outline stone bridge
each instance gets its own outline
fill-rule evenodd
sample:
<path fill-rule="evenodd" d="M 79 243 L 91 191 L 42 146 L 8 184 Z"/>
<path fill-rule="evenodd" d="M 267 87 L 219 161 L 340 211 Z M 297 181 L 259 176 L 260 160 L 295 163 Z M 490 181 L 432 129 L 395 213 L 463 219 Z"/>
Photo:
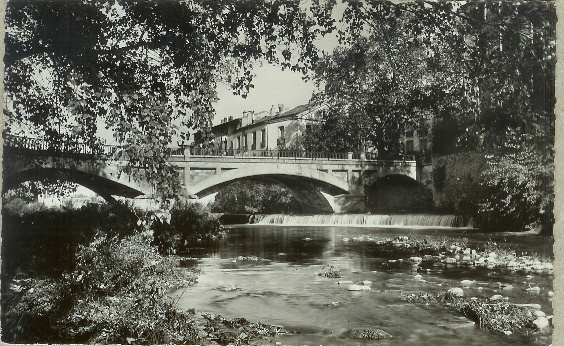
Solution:
<path fill-rule="evenodd" d="M 356 208 L 351 207 L 364 201 L 364 188 L 385 176 L 398 175 L 416 179 L 416 161 L 381 160 L 368 158 L 364 155 L 349 153 L 317 153 L 296 151 L 235 150 L 219 152 L 177 148 L 173 150 L 168 162 L 177 169 L 184 192 L 190 198 L 202 198 L 216 192 L 223 186 L 234 181 L 251 177 L 284 183 L 288 186 L 292 186 L 294 182 L 309 182 L 315 184 L 328 199 L 334 211 L 348 211 Z M 115 195 L 132 198 L 144 195 L 151 198 L 155 192 L 150 184 L 142 180 L 137 180 L 123 171 L 126 162 L 111 159 L 111 155 L 117 151 L 116 147 L 107 146 L 103 148 L 101 153 L 96 154 L 85 146 L 77 145 L 68 145 L 69 149 L 51 150 L 38 140 L 9 136 L 5 136 L 3 162 L 3 190 L 11 188 L 24 181 L 54 178 L 75 182 L 86 187 L 108 199 Z"/>

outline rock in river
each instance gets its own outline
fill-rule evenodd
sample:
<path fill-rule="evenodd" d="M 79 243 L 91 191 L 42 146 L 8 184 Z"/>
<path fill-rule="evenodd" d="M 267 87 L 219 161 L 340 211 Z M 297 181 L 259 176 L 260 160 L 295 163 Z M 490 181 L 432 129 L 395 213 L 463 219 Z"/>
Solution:
<path fill-rule="evenodd" d="M 462 289 L 463 288 L 455 287 L 454 288 L 450 288 L 448 291 L 448 293 L 450 293 L 456 296 L 463 296 L 464 294 L 464 293 Z"/>
<path fill-rule="evenodd" d="M 468 287 L 474 284 L 476 282 L 473 280 L 463 280 L 462 279 L 461 284 L 464 287 Z"/>
<path fill-rule="evenodd" d="M 533 323 L 538 329 L 542 329 L 547 327 L 549 326 L 549 322 L 547 318 L 545 317 L 539 317 L 533 321 Z"/>
<path fill-rule="evenodd" d="M 360 285 L 353 284 L 353 285 L 348 286 L 348 291 L 370 291 L 371 289 L 371 287 L 370 286 Z"/>
<path fill-rule="evenodd" d="M 356 328 L 350 331 L 350 336 L 351 338 L 362 339 L 385 339 L 393 337 L 388 333 L 382 330 L 378 329 Z"/>
<path fill-rule="evenodd" d="M 532 314 L 536 317 L 546 317 L 546 314 L 543 312 L 539 310 L 540 311 L 536 311 Z"/>

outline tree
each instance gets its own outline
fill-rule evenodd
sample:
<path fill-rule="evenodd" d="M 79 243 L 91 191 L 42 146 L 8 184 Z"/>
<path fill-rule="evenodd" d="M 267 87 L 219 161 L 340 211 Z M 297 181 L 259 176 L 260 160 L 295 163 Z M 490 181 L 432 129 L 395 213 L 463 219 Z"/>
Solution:
<path fill-rule="evenodd" d="M 525 213 L 529 215 L 522 226 L 531 226 L 540 222 L 539 216 L 549 212 L 553 197 L 552 182 L 554 123 L 555 5 L 550 2 L 427 2 L 403 3 L 381 2 L 366 3 L 352 0 L 346 2 L 339 30 L 339 41 L 346 46 L 323 60 L 317 72 L 321 82 L 325 83 L 320 99 L 329 103 L 331 111 L 320 127 L 310 132 L 309 143 L 326 146 L 328 142 L 339 143 L 338 139 L 361 138 L 376 145 L 385 142 L 382 125 L 389 121 L 392 127 L 387 130 L 392 142 L 398 143 L 401 132 L 395 130 L 412 122 L 420 115 L 429 115 L 433 120 L 433 153 L 440 154 L 469 151 L 480 151 L 488 158 L 490 169 L 483 172 L 483 184 L 491 190 L 491 198 L 473 202 L 483 214 L 507 218 Z M 347 118 L 350 128 L 334 125 Z M 378 73 L 380 68 L 398 80 Z M 381 106 L 376 113 L 369 107 L 375 104 Z M 353 113 L 364 114 L 358 119 L 351 119 Z M 421 73 L 418 66 L 424 66 L 427 73 Z M 369 117 L 366 124 L 357 120 Z M 408 70 L 400 63 L 407 62 Z"/>
<path fill-rule="evenodd" d="M 425 84 L 430 82 L 433 77 L 428 73 L 424 50 L 414 46 L 405 38 L 406 31 L 401 21 L 396 18 L 388 18 L 382 26 L 370 30 L 368 37 L 359 36 L 349 42 L 348 46 L 336 48 L 332 55 L 324 57 L 315 68 L 317 84 L 323 86 L 323 90 L 314 97 L 314 101 L 328 105 L 320 126 L 311 130 L 307 136 L 306 144 L 313 150 L 352 151 L 365 151 L 369 148 L 376 148 L 381 155 L 394 156 L 401 155 L 400 138 L 407 126 L 417 126 L 425 113 L 426 92 Z"/>
<path fill-rule="evenodd" d="M 346 7 L 339 25 L 339 40 L 346 47 L 336 50 L 332 56 L 325 58 L 316 70 L 319 81 L 324 84 L 324 92 L 317 97 L 333 106 L 339 101 L 347 107 L 340 106 L 335 116 L 348 117 L 348 108 L 367 117 L 395 119 L 392 123 L 407 123 L 418 116 L 408 112 L 427 113 L 436 120 L 453 123 L 448 134 L 456 141 L 458 150 L 474 149 L 488 134 L 487 126 L 492 117 L 514 117 L 527 112 L 541 113 L 548 117 L 553 114 L 554 98 L 553 82 L 555 55 L 555 10 L 553 4 L 546 2 L 501 2 L 497 3 L 477 2 L 431 2 L 403 3 L 379 2 L 364 4 L 358 0 L 345 1 Z M 363 125 L 358 127 L 359 135 L 367 139 L 379 124 L 375 122 L 368 132 Z M 374 115 L 371 106 L 383 113 Z M 402 119 L 397 113 L 409 113 Z"/>
<path fill-rule="evenodd" d="M 215 86 L 219 82 L 229 83 L 235 93 L 244 97 L 252 86 L 251 62 L 260 59 L 297 71 L 306 71 L 317 58 L 312 39 L 321 31 L 299 3 L 287 0 L 263 1 L 135 1 L 44 0 L 40 1 L 14 0 L 7 3 L 5 49 L 6 133 L 24 132 L 43 137 L 53 148 L 69 141 L 80 141 L 96 149 L 102 145 L 100 128 L 106 126 L 122 149 L 114 158 L 128 161 L 128 172 L 156 183 L 162 196 L 172 196 L 177 189 L 176 172 L 165 162 L 170 153 L 169 147 L 175 135 L 187 140 L 190 129 L 204 129 L 210 126 L 214 114 L 213 103 L 216 98 Z"/>

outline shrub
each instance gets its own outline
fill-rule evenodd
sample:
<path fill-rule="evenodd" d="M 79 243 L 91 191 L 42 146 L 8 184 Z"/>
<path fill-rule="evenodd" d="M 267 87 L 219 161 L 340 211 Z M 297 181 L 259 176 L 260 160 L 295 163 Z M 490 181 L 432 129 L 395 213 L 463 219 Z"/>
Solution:
<path fill-rule="evenodd" d="M 170 220 L 168 221 L 161 218 L 153 217 L 151 223 L 151 227 L 154 237 L 153 245 L 157 246 L 161 253 L 174 253 L 177 251 L 184 251 L 189 244 L 197 241 L 208 240 L 212 240 L 224 237 L 225 233 L 220 230 L 221 223 L 218 216 L 211 213 L 208 208 L 198 203 L 178 202 L 170 212 Z"/>
<path fill-rule="evenodd" d="M 150 245 L 151 238 L 146 234 L 137 234 L 121 238 L 98 234 L 90 244 L 79 247 L 75 255 L 75 267 L 56 279 L 38 279 L 14 280 L 10 288 L 11 298 L 5 313 L 3 341 L 23 343 L 33 342 L 112 343 L 194 343 L 198 341 L 189 316 L 175 308 L 175 302 L 165 294 L 174 288 L 191 284 L 195 281 L 195 276 L 177 266 L 177 260 L 172 257 L 160 255 L 156 249 Z"/>

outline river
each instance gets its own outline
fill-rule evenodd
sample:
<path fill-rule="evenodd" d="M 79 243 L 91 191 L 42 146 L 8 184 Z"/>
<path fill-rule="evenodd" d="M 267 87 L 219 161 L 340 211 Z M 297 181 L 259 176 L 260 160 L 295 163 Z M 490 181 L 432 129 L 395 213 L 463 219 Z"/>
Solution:
<path fill-rule="evenodd" d="M 194 265 L 203 270 L 196 285 L 181 292 L 179 303 L 182 308 L 193 308 L 199 313 L 219 314 L 225 317 L 243 317 L 251 321 L 282 326 L 297 333 L 293 335 L 278 335 L 274 341 L 284 344 L 358 344 L 359 340 L 349 338 L 349 331 L 354 328 L 375 328 L 383 330 L 392 335 L 391 339 L 379 343 L 403 344 L 508 344 L 516 341 L 479 328 L 458 313 L 444 309 L 429 309 L 403 300 L 402 295 L 423 291 L 431 293 L 443 292 L 452 287 L 461 287 L 461 280 L 475 280 L 464 292 L 465 296 L 486 297 L 501 294 L 511 302 L 540 304 L 546 315 L 552 315 L 552 304 L 547 292 L 552 291 L 552 275 L 545 273 L 525 273 L 516 271 L 470 267 L 431 267 L 419 272 L 408 261 L 400 262 L 392 257 L 382 258 L 375 254 L 370 243 L 346 241 L 356 236 L 389 237 L 400 235 L 427 235 L 455 240 L 466 237 L 471 248 L 490 240 L 508 246 L 519 252 L 535 252 L 546 258 L 551 256 L 551 243 L 539 236 L 504 233 L 491 234 L 472 229 L 440 227 L 404 227 L 292 226 L 258 224 L 227 227 L 228 238 L 211 246 L 193 246 L 185 263 L 189 266 Z M 338 284 L 339 281 L 363 282 L 372 281 L 370 292 L 352 292 L 347 290 L 348 284 Z M 324 267 L 329 265 L 340 268 L 342 278 L 332 279 L 318 276 Z M 525 288 L 539 286 L 540 292 L 531 294 Z M 504 284 L 514 289 L 503 289 Z"/>

